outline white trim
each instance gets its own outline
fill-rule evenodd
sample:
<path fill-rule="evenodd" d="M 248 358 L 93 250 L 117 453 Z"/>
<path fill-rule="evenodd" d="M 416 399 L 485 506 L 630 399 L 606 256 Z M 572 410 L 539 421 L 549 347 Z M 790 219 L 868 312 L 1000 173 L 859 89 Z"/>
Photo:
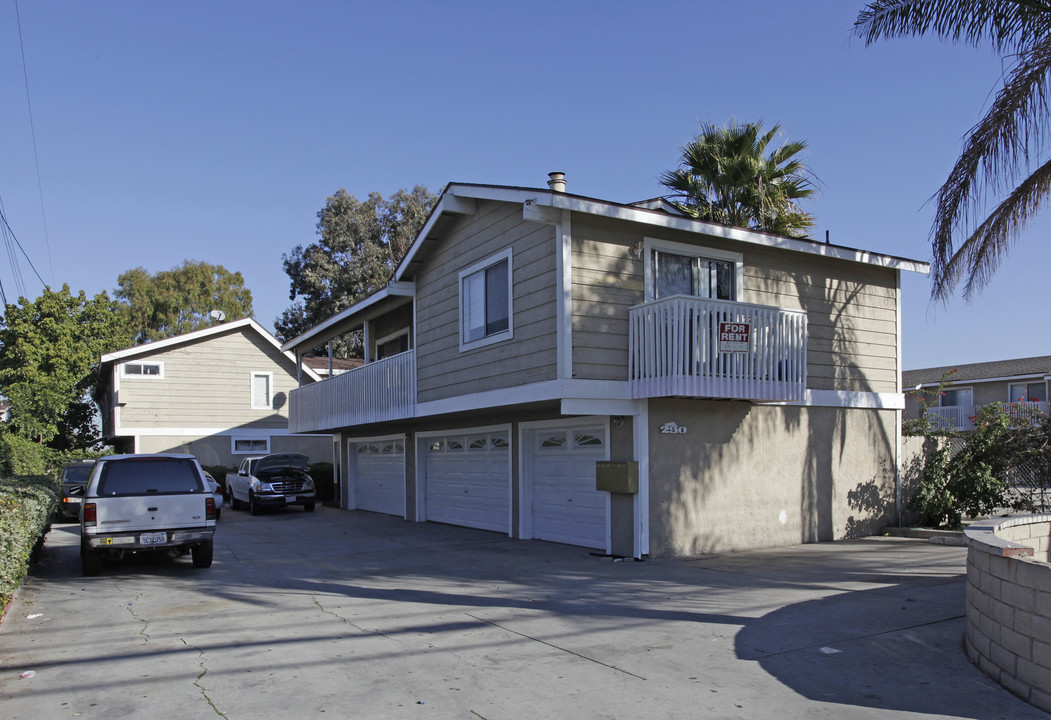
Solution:
<path fill-rule="evenodd" d="M 250 401 L 251 409 L 256 410 L 273 410 L 274 391 L 273 371 L 250 371 Z M 256 404 L 256 386 L 257 378 L 266 377 L 267 387 L 267 401 L 265 405 Z"/>
<path fill-rule="evenodd" d="M 317 434 L 313 433 L 290 433 L 286 427 L 282 428 L 277 427 L 260 429 L 238 428 L 211 428 L 199 427 L 181 428 L 164 427 L 160 428 L 130 428 L 115 437 L 146 436 L 173 436 L 188 437 L 225 436 L 235 435 L 245 436 L 320 437 L 331 437 L 330 433 Z"/>
<path fill-rule="evenodd" d="M 650 487 L 649 464 L 650 447 L 649 442 L 649 402 L 644 400 L 641 404 L 641 412 L 633 417 L 634 455 L 638 463 L 639 483 L 639 490 L 636 495 L 634 508 L 636 521 L 635 534 L 635 557 L 639 558 L 650 553 L 649 510 Z"/>
<path fill-rule="evenodd" d="M 1042 373 L 1029 373 L 1012 376 L 1006 376 L 960 380 L 947 384 L 946 388 L 956 387 L 958 382 L 962 387 L 964 383 L 970 384 L 996 382 L 1018 382 L 1029 379 L 1041 380 L 1045 380 L 1051 379 L 1051 375 L 1045 375 Z M 919 384 L 919 388 L 936 387 L 941 384 L 938 382 L 928 382 Z M 917 386 L 911 386 L 907 389 L 913 389 Z"/>
<path fill-rule="evenodd" d="M 887 393 L 852 391 L 820 390 L 813 390 L 807 389 L 804 401 L 797 403 L 782 403 L 788 405 L 820 407 L 899 410 L 904 408 L 904 395 L 900 393 Z M 783 404 L 781 403 L 764 403 L 768 404 Z"/>
<path fill-rule="evenodd" d="M 563 418 L 519 423 L 519 453 L 519 539 L 533 539 L 532 506 L 532 460 L 534 448 L 530 440 L 535 432 L 548 428 L 573 428 L 599 425 L 604 428 L 605 438 L 603 449 L 603 458 L 609 461 L 611 440 L 610 431 L 610 418 L 606 416 L 588 416 L 577 418 Z M 605 551 L 608 555 L 611 551 L 612 534 L 611 527 L 611 502 L 609 493 L 605 493 Z"/>
<path fill-rule="evenodd" d="M 563 398 L 561 404 L 561 414 L 566 416 L 579 415 L 623 415 L 636 416 L 643 412 L 642 408 L 644 400 L 600 399 L 588 398 Z"/>
<path fill-rule="evenodd" d="M 902 521 L 904 469 L 903 463 L 902 418 L 902 410 L 896 410 L 895 415 L 895 501 L 896 517 L 899 527 Z M 901 273 L 900 269 L 895 272 L 896 327 L 897 369 L 896 377 L 898 393 L 903 393 L 902 377 L 903 369 L 902 324 L 902 292 Z M 904 406 L 904 394 L 902 397 Z"/>
<path fill-rule="evenodd" d="M 742 253 L 664 240 L 655 238 L 645 237 L 643 246 L 644 258 L 644 292 L 645 302 L 653 302 L 655 286 L 652 264 L 652 251 L 656 250 L 689 257 L 733 262 L 735 272 L 733 301 L 738 302 L 742 296 L 743 282 L 743 268 L 744 262 Z"/>
<path fill-rule="evenodd" d="M 572 330 L 573 304 L 572 288 L 573 284 L 573 267 L 571 213 L 567 210 L 563 210 L 561 224 L 555 226 L 556 238 L 556 284 L 559 294 L 556 304 L 557 354 L 557 378 L 562 379 L 571 379 L 573 375 L 573 334 Z"/>
<path fill-rule="evenodd" d="M 412 264 L 424 241 L 444 214 L 473 215 L 476 211 L 475 198 L 463 196 L 453 191 L 451 183 L 442 195 L 404 257 L 395 270 L 394 281 L 401 282 L 405 272 Z"/>
<path fill-rule="evenodd" d="M 461 434 L 473 434 L 503 432 L 508 433 L 508 461 L 507 472 L 508 494 L 508 519 L 507 536 L 513 538 L 514 516 L 513 500 L 514 496 L 513 480 L 514 436 L 512 423 L 465 428 L 456 428 L 444 430 L 425 431 L 416 433 L 416 457 L 414 482 L 416 493 L 415 522 L 426 522 L 426 481 L 427 445 L 430 438 Z"/>
<path fill-rule="evenodd" d="M 513 310 L 514 300 L 514 279 L 513 248 L 509 247 L 480 261 L 460 271 L 458 275 L 458 320 L 459 346 L 460 352 L 471 350 L 513 338 L 514 324 L 514 314 Z M 475 340 L 466 340 L 465 310 L 463 294 L 463 285 L 465 278 L 474 275 L 507 260 L 507 309 L 508 325 L 507 329 Z"/>
<path fill-rule="evenodd" d="M 508 388 L 454 396 L 450 398 L 424 402 L 417 405 L 414 417 L 421 418 L 436 415 L 512 405 L 555 400 L 562 402 L 564 414 L 577 414 L 592 401 L 596 403 L 593 407 L 602 408 L 602 414 L 633 414 L 643 401 L 631 399 L 628 381 L 575 380 L 551 380 Z M 781 405 L 875 409 L 904 409 L 904 396 L 900 393 L 889 393 L 824 390 L 808 390 L 802 402 L 783 402 L 755 403 L 759 405 Z M 712 398 L 695 398 L 699 400 L 712 400 Z"/>
<path fill-rule="evenodd" d="M 133 362 L 125 361 L 118 364 L 119 371 L 118 373 L 121 378 L 126 378 L 134 380 L 147 380 L 151 381 L 164 379 L 164 362 L 157 360 L 138 360 Z M 127 365 L 137 365 L 141 366 L 154 365 L 158 367 L 159 371 L 155 374 L 140 373 L 138 374 L 130 374 L 126 372 Z"/>

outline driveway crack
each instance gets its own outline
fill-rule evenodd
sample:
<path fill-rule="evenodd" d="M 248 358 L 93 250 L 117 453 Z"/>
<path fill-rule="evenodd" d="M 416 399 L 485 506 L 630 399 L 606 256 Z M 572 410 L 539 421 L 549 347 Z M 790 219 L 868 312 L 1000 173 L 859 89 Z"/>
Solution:
<path fill-rule="evenodd" d="M 500 629 L 504 631 L 547 646 L 559 651 L 572 655 L 586 661 L 594 663 L 615 671 L 622 673 L 641 680 L 647 680 L 647 678 L 615 666 L 587 656 L 538 638 L 517 631 L 495 622 L 475 616 L 469 613 L 464 613 L 469 617 L 480 622 Z"/>
<path fill-rule="evenodd" d="M 197 651 L 200 659 L 199 666 L 202 670 L 195 678 L 194 684 L 199 690 L 201 695 L 205 700 L 211 709 L 220 717 L 227 718 L 226 714 L 218 708 L 208 694 L 207 690 L 201 682 L 208 671 L 205 655 L 204 651 L 199 647 L 188 643 L 184 638 L 180 638 L 181 642 L 187 647 Z"/>
<path fill-rule="evenodd" d="M 142 597 L 141 594 L 136 595 L 134 600 L 126 603 L 122 605 L 135 620 L 139 621 L 142 625 L 138 634 L 143 637 L 145 642 L 149 642 L 150 636 L 148 631 L 149 629 L 149 621 L 146 619 L 138 616 L 134 607 L 134 603 Z"/>

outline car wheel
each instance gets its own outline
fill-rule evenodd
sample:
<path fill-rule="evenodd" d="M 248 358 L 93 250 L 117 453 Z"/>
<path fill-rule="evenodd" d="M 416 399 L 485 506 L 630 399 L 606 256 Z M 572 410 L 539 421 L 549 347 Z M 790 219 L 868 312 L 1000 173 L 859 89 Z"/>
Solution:
<path fill-rule="evenodd" d="M 216 521 L 219 521 L 221 517 L 221 509 L 217 508 L 215 511 L 215 517 Z"/>
<path fill-rule="evenodd" d="M 313 512 L 315 508 L 315 504 L 314 502 L 310 502 L 308 503 L 304 503 L 304 510 L 307 512 Z"/>
<path fill-rule="evenodd" d="M 250 490 L 248 504 L 251 515 L 256 516 L 260 515 L 260 508 L 256 502 L 254 495 Z"/>
<path fill-rule="evenodd" d="M 213 558 L 213 541 L 207 541 L 193 547 L 191 551 L 193 566 L 196 568 L 207 568 L 211 566 Z"/>
<path fill-rule="evenodd" d="M 103 563 L 101 553 L 82 542 L 81 549 L 82 576 L 92 576 L 97 575 L 102 571 Z"/>
<path fill-rule="evenodd" d="M 241 503 L 232 492 L 229 493 L 230 501 L 230 505 L 231 509 L 236 510 L 241 509 Z"/>

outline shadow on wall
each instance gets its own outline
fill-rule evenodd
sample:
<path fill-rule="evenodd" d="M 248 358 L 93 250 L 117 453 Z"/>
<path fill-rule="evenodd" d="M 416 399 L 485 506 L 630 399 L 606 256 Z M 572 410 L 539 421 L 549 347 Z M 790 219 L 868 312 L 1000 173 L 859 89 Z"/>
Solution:
<path fill-rule="evenodd" d="M 651 435 L 652 528 L 673 527 L 678 536 L 665 538 L 669 546 L 653 548 L 655 553 L 699 554 L 728 548 L 727 513 L 739 516 L 742 526 L 752 525 L 754 535 L 738 547 L 817 542 L 872 534 L 895 521 L 895 420 L 891 411 L 826 407 L 764 406 L 744 402 L 663 400 L 656 406 L 687 413 L 693 426 L 685 453 L 679 448 L 662 448 L 662 435 Z M 870 312 L 861 302 L 880 302 L 862 297 L 862 281 L 833 280 L 811 269 L 795 272 L 773 270 L 771 278 L 751 279 L 762 302 L 773 303 L 769 296 L 779 296 L 786 307 L 797 299 L 808 318 L 808 385 L 811 389 L 862 392 L 888 391 L 888 386 L 874 387 L 868 376 L 881 371 L 858 367 L 859 349 L 871 340 L 855 330 Z M 782 288 L 794 286 L 795 296 L 789 300 Z M 799 507 L 783 506 L 792 497 Z M 678 467 L 666 458 L 681 457 Z M 655 427 L 664 420 L 654 417 Z M 797 521 L 798 532 L 790 532 Z"/>

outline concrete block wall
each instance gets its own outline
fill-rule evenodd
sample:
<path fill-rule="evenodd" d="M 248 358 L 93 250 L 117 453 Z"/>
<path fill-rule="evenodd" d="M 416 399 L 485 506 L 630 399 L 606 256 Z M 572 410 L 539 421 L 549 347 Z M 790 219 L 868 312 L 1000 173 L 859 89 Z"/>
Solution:
<path fill-rule="evenodd" d="M 966 631 L 965 645 L 968 656 L 980 669 L 1007 689 L 1043 710 L 1051 712 L 1051 566 L 1048 562 L 1048 543 L 1051 532 L 1051 514 L 988 520 L 971 525 L 965 532 L 968 543 Z"/>

